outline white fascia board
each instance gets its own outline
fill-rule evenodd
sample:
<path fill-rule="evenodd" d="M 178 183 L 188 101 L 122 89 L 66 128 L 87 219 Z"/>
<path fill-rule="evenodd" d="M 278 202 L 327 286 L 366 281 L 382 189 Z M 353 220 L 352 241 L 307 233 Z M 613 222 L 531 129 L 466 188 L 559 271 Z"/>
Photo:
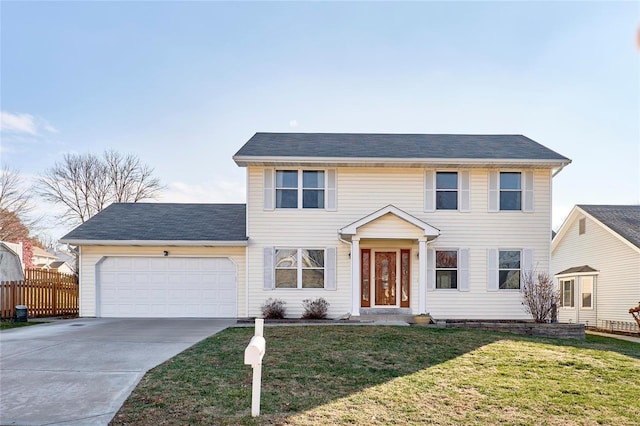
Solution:
<path fill-rule="evenodd" d="M 356 235 L 358 228 L 372 222 L 385 215 L 390 213 L 423 230 L 425 236 L 430 237 L 436 237 L 440 235 L 440 230 L 434 227 L 410 214 L 392 205 L 389 205 L 362 218 L 357 221 L 350 224 L 339 230 L 340 235 Z"/>
<path fill-rule="evenodd" d="M 65 239 L 60 241 L 60 242 L 78 246 L 248 246 L 248 240 L 232 241 L 220 241 L 198 240 L 86 240 Z"/>
<path fill-rule="evenodd" d="M 234 160 L 238 166 L 245 167 L 250 165 L 263 166 L 315 166 L 334 167 L 338 166 L 357 167 L 413 167 L 420 168 L 434 165 L 443 166 L 490 167 L 527 167 L 534 168 L 539 167 L 550 168 L 563 167 L 569 164 L 571 160 L 511 159 L 494 159 L 444 158 L 397 158 L 367 157 L 299 157 L 233 156 Z"/>
<path fill-rule="evenodd" d="M 599 275 L 600 271 L 593 271 L 591 272 L 581 272 L 571 273 L 555 274 L 554 277 L 559 278 L 575 277 Z"/>

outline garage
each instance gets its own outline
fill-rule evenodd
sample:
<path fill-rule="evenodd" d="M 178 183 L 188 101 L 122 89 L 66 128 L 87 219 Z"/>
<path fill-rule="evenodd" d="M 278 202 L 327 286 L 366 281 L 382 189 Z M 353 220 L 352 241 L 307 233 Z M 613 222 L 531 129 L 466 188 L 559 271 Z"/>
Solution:
<path fill-rule="evenodd" d="M 96 268 L 96 293 L 97 317 L 183 317 L 220 318 L 237 317 L 237 265 L 227 257 L 163 257 L 107 256 L 100 261 Z"/>

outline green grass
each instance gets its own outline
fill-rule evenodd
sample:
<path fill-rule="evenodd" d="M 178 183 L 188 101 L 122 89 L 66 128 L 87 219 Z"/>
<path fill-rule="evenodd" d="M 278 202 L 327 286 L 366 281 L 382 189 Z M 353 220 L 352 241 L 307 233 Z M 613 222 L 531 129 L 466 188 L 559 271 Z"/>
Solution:
<path fill-rule="evenodd" d="M 31 322 L 15 322 L 11 320 L 4 320 L 0 321 L 0 330 L 10 329 L 15 328 L 29 326 L 45 323 L 46 322 L 29 321 Z"/>
<path fill-rule="evenodd" d="M 113 420 L 112 424 L 158 425 L 181 424 L 290 424 L 295 425 L 328 424 L 381 425 L 391 424 L 492 425 L 640 425 L 640 344 L 596 336 L 588 336 L 585 342 L 522 337 L 481 331 L 379 326 L 313 326 L 309 327 L 266 327 L 267 350 L 264 360 L 261 416 L 256 419 L 250 417 L 252 367 L 243 365 L 243 352 L 254 330 L 250 328 L 229 329 L 198 344 L 149 372 L 142 380 Z"/>

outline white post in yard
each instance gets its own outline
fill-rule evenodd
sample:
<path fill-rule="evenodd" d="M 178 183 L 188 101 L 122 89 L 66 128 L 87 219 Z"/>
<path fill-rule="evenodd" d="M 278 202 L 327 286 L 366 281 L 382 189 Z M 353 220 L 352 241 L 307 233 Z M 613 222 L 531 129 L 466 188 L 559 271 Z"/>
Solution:
<path fill-rule="evenodd" d="M 253 371 L 252 394 L 252 399 L 251 414 L 253 418 L 259 416 L 260 410 L 261 379 L 262 361 L 266 348 L 266 342 L 263 336 L 264 320 L 262 319 L 255 319 L 255 333 L 245 351 L 245 358 L 244 363 L 248 365 L 252 365 Z"/>

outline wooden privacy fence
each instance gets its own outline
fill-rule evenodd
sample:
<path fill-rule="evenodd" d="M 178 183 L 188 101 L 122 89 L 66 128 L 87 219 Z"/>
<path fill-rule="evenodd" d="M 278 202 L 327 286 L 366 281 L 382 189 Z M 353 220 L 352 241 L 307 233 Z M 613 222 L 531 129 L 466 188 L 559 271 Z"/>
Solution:
<path fill-rule="evenodd" d="M 14 318 L 16 305 L 27 305 L 28 317 L 40 317 L 66 315 L 78 315 L 78 278 L 74 275 L 63 274 L 55 271 L 36 269 L 25 269 L 25 281 L 0 282 L 0 319 Z"/>

